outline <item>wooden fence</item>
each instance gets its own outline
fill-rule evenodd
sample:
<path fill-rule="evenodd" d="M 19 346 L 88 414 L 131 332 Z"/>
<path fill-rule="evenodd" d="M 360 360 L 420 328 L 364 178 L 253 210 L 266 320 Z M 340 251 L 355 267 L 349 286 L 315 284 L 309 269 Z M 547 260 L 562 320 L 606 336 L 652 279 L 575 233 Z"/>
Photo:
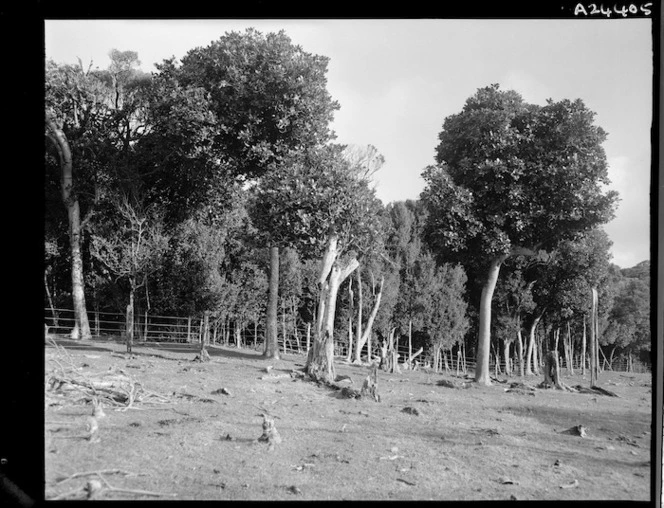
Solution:
<path fill-rule="evenodd" d="M 143 314 L 135 316 L 135 340 L 146 342 L 200 343 L 204 335 L 203 318 L 191 317 L 157 316 Z M 210 343 L 243 348 L 262 349 L 264 337 L 262 328 L 252 324 L 239 330 L 230 329 L 218 320 L 210 319 L 211 327 L 209 335 Z M 92 338 L 116 340 L 125 336 L 125 315 L 121 313 L 113 313 L 88 311 Z M 278 340 L 281 353 L 301 356 L 307 352 L 307 348 L 312 339 L 311 325 L 303 325 L 285 335 L 279 326 Z M 45 313 L 45 322 L 51 335 L 69 335 L 74 327 L 74 314 L 72 309 L 54 309 L 46 308 Z M 449 356 L 445 359 L 441 356 L 439 370 L 464 373 L 475 372 L 475 358 L 459 358 Z M 613 360 L 610 365 L 604 358 L 601 370 L 641 372 L 650 372 L 650 367 L 638 361 L 620 358 Z M 340 333 L 339 338 L 335 343 L 335 356 L 342 358 L 348 357 L 348 340 L 346 334 Z M 494 375 L 506 373 L 505 362 L 502 358 L 497 363 L 495 355 L 491 355 L 489 371 Z M 433 368 L 433 353 L 425 350 L 415 361 L 417 366 Z M 404 363 L 409 355 L 408 347 L 402 339 L 398 344 L 399 363 Z M 381 354 L 379 341 L 373 340 L 371 346 L 371 359 L 379 359 Z M 514 357 L 509 364 L 513 375 L 518 375 L 518 360 Z M 575 357 L 572 367 L 576 373 L 581 370 L 580 358 Z M 564 357 L 560 357 L 560 367 L 567 370 Z M 363 361 L 367 359 L 367 344 L 362 352 Z"/>

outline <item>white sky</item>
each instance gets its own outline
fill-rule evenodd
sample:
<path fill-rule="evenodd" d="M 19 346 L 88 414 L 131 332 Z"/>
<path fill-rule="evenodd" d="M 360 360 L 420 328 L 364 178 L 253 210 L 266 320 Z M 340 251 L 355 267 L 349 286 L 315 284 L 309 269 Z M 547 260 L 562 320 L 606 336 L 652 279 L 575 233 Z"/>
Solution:
<path fill-rule="evenodd" d="M 339 143 L 373 144 L 387 160 L 376 176 L 377 194 L 384 202 L 417 198 L 424 185 L 419 173 L 432 162 L 444 118 L 461 110 L 466 99 L 479 88 L 494 83 L 519 92 L 528 103 L 544 104 L 547 97 L 556 100 L 581 98 L 589 108 L 597 113 L 596 123 L 609 133 L 605 148 L 610 166 L 611 186 L 622 196 L 616 216 L 605 228 L 613 242 L 613 262 L 624 268 L 650 258 L 650 131 L 653 118 L 652 91 L 653 65 L 651 19 L 569 20 L 438 19 L 328 20 L 216 20 L 45 20 L 45 55 L 59 63 L 75 63 L 79 56 L 85 65 L 104 68 L 109 64 L 108 52 L 112 49 L 137 51 L 144 71 L 154 71 L 154 64 L 172 56 L 179 59 L 194 47 L 205 46 L 228 31 L 242 31 L 250 25 L 265 33 L 284 29 L 295 44 L 299 44 L 305 51 L 329 57 L 328 90 L 341 105 L 333 125 Z"/>

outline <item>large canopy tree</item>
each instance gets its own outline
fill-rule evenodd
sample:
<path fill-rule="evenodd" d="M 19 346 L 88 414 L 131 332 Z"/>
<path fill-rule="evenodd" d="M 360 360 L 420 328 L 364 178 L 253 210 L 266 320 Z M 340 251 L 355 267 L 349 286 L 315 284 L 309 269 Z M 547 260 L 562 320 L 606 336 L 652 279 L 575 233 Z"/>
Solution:
<path fill-rule="evenodd" d="M 434 250 L 462 254 L 484 270 L 485 280 L 480 299 L 479 330 L 475 379 L 480 384 L 490 384 L 489 370 L 491 301 L 501 264 L 510 256 L 520 254 L 536 255 L 554 246 L 556 242 L 610 220 L 617 196 L 615 192 L 604 192 L 602 184 L 608 184 L 606 156 L 602 146 L 607 134 L 593 123 L 594 115 L 580 100 L 549 101 L 543 106 L 527 104 L 517 92 L 500 90 L 498 84 L 481 89 L 467 100 L 461 112 L 445 118 L 436 153 L 437 165 L 426 168 L 422 174 L 427 184 L 421 196 L 429 211 L 426 229 L 427 238 Z"/>
<path fill-rule="evenodd" d="M 142 110 L 142 91 L 148 81 L 134 69 L 137 59 L 133 52 L 120 52 L 113 50 L 110 54 L 111 64 L 108 70 L 85 68 L 80 60 L 78 65 L 58 65 L 51 61 L 46 61 L 45 80 L 46 133 L 55 150 L 62 175 L 62 196 L 68 214 L 70 245 L 72 264 L 72 292 L 74 299 L 75 325 L 71 335 L 89 338 L 90 334 L 84 295 L 83 254 L 84 233 L 97 204 L 111 185 L 123 182 L 118 178 L 121 156 L 131 151 L 131 144 L 143 129 L 137 112 Z M 118 72 L 123 67 L 121 78 Z"/>
<path fill-rule="evenodd" d="M 230 32 L 208 46 L 190 50 L 178 66 L 173 60 L 165 62 L 161 68 L 162 72 L 176 77 L 178 83 L 185 87 L 194 86 L 203 89 L 217 123 L 212 143 L 221 158 L 235 176 L 241 179 L 251 179 L 279 169 L 282 161 L 289 153 L 326 143 L 335 137 L 329 127 L 333 113 L 339 106 L 330 96 L 326 88 L 328 58 L 307 53 L 300 46 L 293 44 L 285 32 L 263 34 L 253 29 L 247 29 L 244 33 Z M 270 252 L 270 278 L 267 314 L 267 334 L 264 354 L 269 357 L 278 356 L 276 328 L 277 324 L 279 248 L 278 240 L 267 235 Z"/>

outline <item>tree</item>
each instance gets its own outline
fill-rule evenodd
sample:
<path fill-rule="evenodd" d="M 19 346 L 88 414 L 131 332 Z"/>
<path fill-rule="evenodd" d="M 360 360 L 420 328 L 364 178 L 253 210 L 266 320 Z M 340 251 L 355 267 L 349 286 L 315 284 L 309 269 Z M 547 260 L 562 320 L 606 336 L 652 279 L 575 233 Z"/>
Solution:
<path fill-rule="evenodd" d="M 423 285 L 416 305 L 420 310 L 423 327 L 429 338 L 429 343 L 434 352 L 434 366 L 437 372 L 440 351 L 450 350 L 456 344 L 461 343 L 469 327 L 469 322 L 466 315 L 467 305 L 464 298 L 466 278 L 466 274 L 460 265 L 452 266 L 448 264 L 436 266 L 434 259 L 431 255 L 424 255 L 418 264 L 418 278 Z"/>
<path fill-rule="evenodd" d="M 560 241 L 552 251 L 546 263 L 532 263 L 526 269 L 526 276 L 533 284 L 532 288 L 534 307 L 532 311 L 532 323 L 536 326 L 546 315 L 546 319 L 551 326 L 545 332 L 556 330 L 576 319 L 579 328 L 586 322 L 590 322 L 593 287 L 599 292 L 599 316 L 605 316 L 611 306 L 612 296 L 607 285 L 609 274 L 610 247 L 611 243 L 604 231 L 596 228 L 577 234 L 574 238 Z M 527 366 L 526 374 L 531 374 L 531 360 L 534 349 L 534 330 L 531 324 L 530 342 L 528 347 Z M 584 332 L 581 345 L 582 370 L 585 374 L 586 336 Z M 546 344 L 547 348 L 551 348 L 552 344 Z"/>
<path fill-rule="evenodd" d="M 605 331 L 600 341 L 603 345 L 612 346 L 615 351 L 616 347 L 621 354 L 627 354 L 630 360 L 633 353 L 643 350 L 649 352 L 651 341 L 650 310 L 650 287 L 647 278 L 625 277 L 618 283 L 617 292 L 608 316 L 608 323 Z M 633 274 L 635 270 L 626 269 L 623 273 Z M 637 268 L 642 271 L 642 266 Z"/>
<path fill-rule="evenodd" d="M 72 264 L 71 268 L 72 276 L 72 290 L 75 319 L 75 325 L 71 334 L 72 338 L 90 339 L 91 335 L 85 302 L 83 264 L 81 250 L 81 224 L 79 202 L 73 191 L 73 177 L 71 152 L 67 138 L 61 128 L 57 125 L 52 113 L 47 112 L 46 121 L 48 138 L 52 141 L 57 151 L 62 173 L 62 199 L 67 209 L 69 221 L 69 233 Z"/>
<path fill-rule="evenodd" d="M 106 224 L 97 231 L 105 230 L 103 235 L 99 233 L 92 234 L 91 253 L 105 268 L 109 277 L 126 282 L 129 286 L 127 310 L 127 329 L 126 338 L 127 352 L 131 354 L 134 335 L 134 306 L 136 291 L 146 285 L 147 277 L 155 272 L 159 265 L 158 261 L 167 249 L 168 238 L 162 230 L 162 223 L 158 211 L 153 208 L 145 210 L 137 203 L 132 203 L 125 197 L 121 197 L 116 201 L 121 220 L 116 224 Z"/>
<path fill-rule="evenodd" d="M 326 77 L 328 58 L 307 53 L 299 46 L 293 44 L 285 32 L 263 34 L 252 28 L 242 33 L 230 32 L 203 48 L 197 48 L 187 53 L 178 67 L 173 61 L 166 62 L 163 67 L 184 86 L 196 86 L 204 89 L 217 123 L 213 144 L 232 172 L 241 179 L 260 177 L 268 171 L 278 170 L 282 161 L 290 152 L 323 144 L 335 137 L 329 128 L 333 112 L 339 107 L 326 90 Z M 277 331 L 279 244 L 275 239 L 270 239 L 270 281 L 268 293 L 267 329 L 264 356 L 278 358 Z"/>
<path fill-rule="evenodd" d="M 467 100 L 461 112 L 445 118 L 436 155 L 437 166 L 427 167 L 422 174 L 427 184 L 421 196 L 428 209 L 426 237 L 436 252 L 468 256 L 486 274 L 480 302 L 476 382 L 490 385 L 489 372 L 491 301 L 502 263 L 510 256 L 524 254 L 535 256 L 554 246 L 556 242 L 609 220 L 612 216 L 616 192 L 603 192 L 601 185 L 608 183 L 606 158 L 602 145 L 607 133 L 593 124 L 594 114 L 579 100 L 548 101 L 545 106 L 526 104 L 517 92 L 500 90 L 497 84 L 479 90 Z"/>
<path fill-rule="evenodd" d="M 267 173 L 256 189 L 252 215 L 262 231 L 271 231 L 271 236 L 281 244 L 293 246 L 305 257 L 316 257 L 320 260 L 317 281 L 318 288 L 314 342 L 310 350 L 306 368 L 313 377 L 329 381 L 334 379 L 334 324 L 338 291 L 341 284 L 359 265 L 358 255 L 366 251 L 380 232 L 377 216 L 380 204 L 364 180 L 358 180 L 341 155 L 341 147 L 333 145 L 310 150 L 302 154 L 293 154 L 279 171 Z"/>
<path fill-rule="evenodd" d="M 59 66 L 47 60 L 45 76 L 45 114 L 46 136 L 57 155 L 58 166 L 61 174 L 61 194 L 68 216 L 69 245 L 71 254 L 71 269 L 72 289 L 75 323 L 71 337 L 89 339 L 91 335 L 85 302 L 85 293 L 82 246 L 84 229 L 87 221 L 87 211 L 90 207 L 88 202 L 80 203 L 89 193 L 92 172 L 101 141 L 97 140 L 103 130 L 103 121 L 106 111 L 104 100 L 105 91 L 103 85 L 88 68 L 87 72 L 80 61 L 78 66 Z M 74 160 L 76 165 L 76 178 L 74 181 Z"/>
<path fill-rule="evenodd" d="M 516 339 L 518 348 L 519 376 L 525 376 L 525 358 L 524 341 L 522 335 L 523 316 L 532 312 L 535 306 L 532 296 L 532 288 L 536 281 L 527 281 L 524 276 L 524 268 L 528 267 L 523 262 L 524 258 L 516 257 L 510 271 L 496 287 L 495 304 L 498 316 L 496 330 L 497 337 L 503 341 L 503 357 L 505 362 L 507 375 L 511 373 L 509 349 L 512 342 Z M 528 345 L 531 356 L 534 346 L 534 336 L 533 343 Z"/>
<path fill-rule="evenodd" d="M 53 141 L 58 153 L 63 173 L 63 196 L 69 217 L 70 242 L 72 255 L 72 280 L 76 320 L 73 335 L 77 336 L 80 328 L 84 338 L 89 338 L 90 334 L 85 307 L 85 279 L 83 275 L 84 235 L 97 206 L 110 189 L 125 183 L 125 174 L 117 169 L 124 165 L 118 162 L 125 161 L 142 126 L 137 120 L 137 111 L 143 111 L 141 91 L 150 80 L 143 75 L 138 80 L 137 72 L 129 62 L 125 67 L 121 80 L 115 80 L 115 90 L 110 89 L 109 71 L 85 69 L 79 59 L 79 66 L 57 65 L 51 61 L 47 61 L 45 96 L 48 138 Z M 116 52 L 111 54 L 113 70 L 117 59 L 124 54 Z M 120 107 L 121 99 L 132 96 L 125 106 Z M 72 174 L 73 160 L 76 165 L 76 182 Z"/>

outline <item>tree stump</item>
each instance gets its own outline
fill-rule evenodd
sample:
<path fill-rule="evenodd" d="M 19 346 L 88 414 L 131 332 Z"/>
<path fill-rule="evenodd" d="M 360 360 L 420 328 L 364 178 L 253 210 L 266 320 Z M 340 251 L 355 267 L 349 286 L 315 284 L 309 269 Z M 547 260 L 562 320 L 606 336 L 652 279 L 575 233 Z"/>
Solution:
<path fill-rule="evenodd" d="M 377 376 L 378 364 L 374 364 L 371 368 L 371 370 L 369 374 L 364 381 L 363 385 L 360 391 L 360 395 L 363 396 L 370 395 L 375 401 L 380 402 L 380 397 L 377 392 Z"/>
<path fill-rule="evenodd" d="M 553 351 L 550 351 L 545 357 L 545 361 L 544 374 L 545 378 L 542 385 L 546 387 L 554 387 L 561 390 L 565 389 L 560 380 L 560 368 L 557 354 Z"/>
<path fill-rule="evenodd" d="M 275 425 L 274 420 L 271 416 L 267 414 L 263 414 L 263 425 L 262 423 L 263 433 L 258 439 L 259 442 L 266 442 L 269 446 L 269 450 L 273 450 L 275 445 L 281 443 L 281 438 L 277 430 Z"/>

